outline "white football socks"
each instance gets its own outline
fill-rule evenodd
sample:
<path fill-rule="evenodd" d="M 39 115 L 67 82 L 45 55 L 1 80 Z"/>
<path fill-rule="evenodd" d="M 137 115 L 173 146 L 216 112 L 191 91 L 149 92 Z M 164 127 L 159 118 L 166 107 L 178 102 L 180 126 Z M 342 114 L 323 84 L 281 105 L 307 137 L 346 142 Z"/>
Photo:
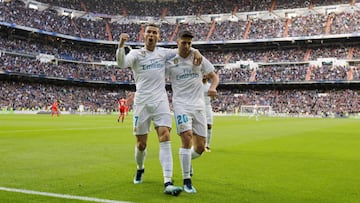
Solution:
<path fill-rule="evenodd" d="M 142 151 L 140 151 L 135 145 L 135 158 L 137 166 L 137 169 L 144 169 L 144 165 L 146 154 L 146 149 Z"/>
<path fill-rule="evenodd" d="M 194 149 L 194 147 L 192 147 L 191 150 L 191 158 L 194 159 L 195 159 L 201 156 L 201 154 L 198 154 Z"/>
<path fill-rule="evenodd" d="M 179 150 L 180 162 L 182 171 L 183 179 L 187 179 L 190 178 L 191 162 L 191 149 L 180 148 Z"/>
<path fill-rule="evenodd" d="M 206 147 L 210 147 L 211 138 L 212 134 L 212 129 L 207 129 L 206 145 Z"/>
<path fill-rule="evenodd" d="M 164 183 L 168 182 L 172 182 L 173 170 L 173 160 L 171 146 L 171 142 L 169 141 L 165 141 L 167 142 L 160 142 L 160 148 L 159 157 L 162 168 L 163 169 Z"/>

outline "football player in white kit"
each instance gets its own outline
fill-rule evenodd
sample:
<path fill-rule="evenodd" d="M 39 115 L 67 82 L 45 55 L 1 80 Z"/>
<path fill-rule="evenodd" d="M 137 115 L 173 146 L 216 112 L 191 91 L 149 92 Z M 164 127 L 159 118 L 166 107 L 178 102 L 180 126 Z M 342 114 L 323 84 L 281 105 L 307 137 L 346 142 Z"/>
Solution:
<path fill-rule="evenodd" d="M 193 34 L 187 30 L 179 32 L 177 41 L 178 49 L 178 54 L 166 62 L 166 72 L 171 83 L 173 94 L 172 102 L 173 104 L 175 121 L 177 129 L 177 133 L 180 135 L 182 143 L 179 152 L 181 166 L 183 178 L 184 191 L 190 193 L 196 193 L 196 188 L 192 185 L 191 176 L 191 160 L 199 157 L 205 149 L 206 126 L 205 107 L 202 79 L 204 73 L 210 78 L 212 82 L 208 91 L 209 96 L 216 96 L 217 94 L 216 88 L 219 80 L 217 76 L 214 72 L 214 67 L 207 59 L 203 58 L 201 66 L 195 66 L 192 62 L 194 56 L 190 50 L 192 43 Z"/>
<path fill-rule="evenodd" d="M 173 185 L 172 181 L 173 171 L 173 162 L 170 138 L 170 132 L 172 121 L 168 99 L 165 87 L 165 61 L 171 57 L 176 55 L 178 49 L 167 49 L 155 46 L 160 36 L 160 30 L 158 26 L 154 24 L 150 24 L 145 27 L 144 37 L 145 41 L 145 46 L 140 49 L 132 49 L 125 57 L 125 43 L 129 38 L 129 34 L 123 33 L 120 36 L 119 46 L 116 53 L 117 63 L 120 68 L 131 68 L 133 73 L 136 85 L 136 89 L 133 106 L 134 111 L 133 120 L 133 128 L 137 141 L 135 149 L 135 158 L 137 165 L 137 170 L 134 179 L 134 184 L 143 183 L 144 165 L 146 153 L 147 139 L 150 128 L 151 121 L 153 121 L 158 137 L 160 144 L 160 148 L 159 157 L 163 172 L 164 178 L 164 193 L 176 196 L 181 193 L 182 188 Z M 194 64 L 200 64 L 202 59 L 201 55 L 198 51 L 194 51 L 196 56 L 194 59 Z"/>
<path fill-rule="evenodd" d="M 203 88 L 205 105 L 205 109 L 207 125 L 207 133 L 205 147 L 205 151 L 207 152 L 211 152 L 210 146 L 211 142 L 212 133 L 213 117 L 213 112 L 211 104 L 211 98 L 208 94 L 208 91 L 210 87 L 210 83 L 208 81 L 207 75 L 203 75 L 203 81 L 202 79 L 203 84 Z"/>

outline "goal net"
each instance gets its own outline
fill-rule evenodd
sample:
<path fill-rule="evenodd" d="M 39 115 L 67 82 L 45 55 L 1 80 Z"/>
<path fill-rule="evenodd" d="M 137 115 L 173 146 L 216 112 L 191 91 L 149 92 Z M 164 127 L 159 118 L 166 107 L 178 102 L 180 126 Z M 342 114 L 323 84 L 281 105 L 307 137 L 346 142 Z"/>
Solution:
<path fill-rule="evenodd" d="M 257 105 L 242 105 L 240 109 L 240 113 L 243 115 L 251 115 L 268 116 L 273 115 L 272 107 L 271 106 Z"/>

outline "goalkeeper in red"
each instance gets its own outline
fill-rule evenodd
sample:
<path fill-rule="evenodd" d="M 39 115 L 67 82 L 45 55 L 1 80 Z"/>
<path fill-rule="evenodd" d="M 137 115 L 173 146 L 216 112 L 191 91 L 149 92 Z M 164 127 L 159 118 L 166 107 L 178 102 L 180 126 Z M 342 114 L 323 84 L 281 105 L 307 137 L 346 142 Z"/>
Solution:
<path fill-rule="evenodd" d="M 180 31 L 177 41 L 178 49 L 178 54 L 174 57 L 167 61 L 166 67 L 166 71 L 171 83 L 173 94 L 172 102 L 173 102 L 175 121 L 177 129 L 177 132 L 180 136 L 182 143 L 179 152 L 181 166 L 183 178 L 183 187 L 185 192 L 190 193 L 196 193 L 196 188 L 192 185 L 191 174 L 192 169 L 191 160 L 200 157 L 205 149 L 205 145 L 207 125 L 205 109 L 205 105 L 202 79 L 204 74 L 208 76 L 211 82 L 208 92 L 208 95 L 213 97 L 217 96 L 217 92 L 216 88 L 219 81 L 218 77 L 214 71 L 214 67 L 208 60 L 204 58 L 200 66 L 196 66 L 192 64 L 193 54 L 190 50 L 192 44 L 193 34 L 188 31 Z"/>

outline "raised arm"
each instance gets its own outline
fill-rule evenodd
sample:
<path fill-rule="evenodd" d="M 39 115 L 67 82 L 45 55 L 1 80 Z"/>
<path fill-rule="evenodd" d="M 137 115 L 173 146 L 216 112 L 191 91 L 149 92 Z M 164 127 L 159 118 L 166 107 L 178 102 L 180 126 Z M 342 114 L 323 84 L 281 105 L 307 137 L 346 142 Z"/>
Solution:
<path fill-rule="evenodd" d="M 117 51 L 116 52 L 116 57 L 117 65 L 121 68 L 128 68 L 126 67 L 125 66 L 125 50 L 124 45 L 125 47 L 125 42 L 129 39 L 129 35 L 126 33 L 122 33 L 120 36 L 120 38 Z"/>

